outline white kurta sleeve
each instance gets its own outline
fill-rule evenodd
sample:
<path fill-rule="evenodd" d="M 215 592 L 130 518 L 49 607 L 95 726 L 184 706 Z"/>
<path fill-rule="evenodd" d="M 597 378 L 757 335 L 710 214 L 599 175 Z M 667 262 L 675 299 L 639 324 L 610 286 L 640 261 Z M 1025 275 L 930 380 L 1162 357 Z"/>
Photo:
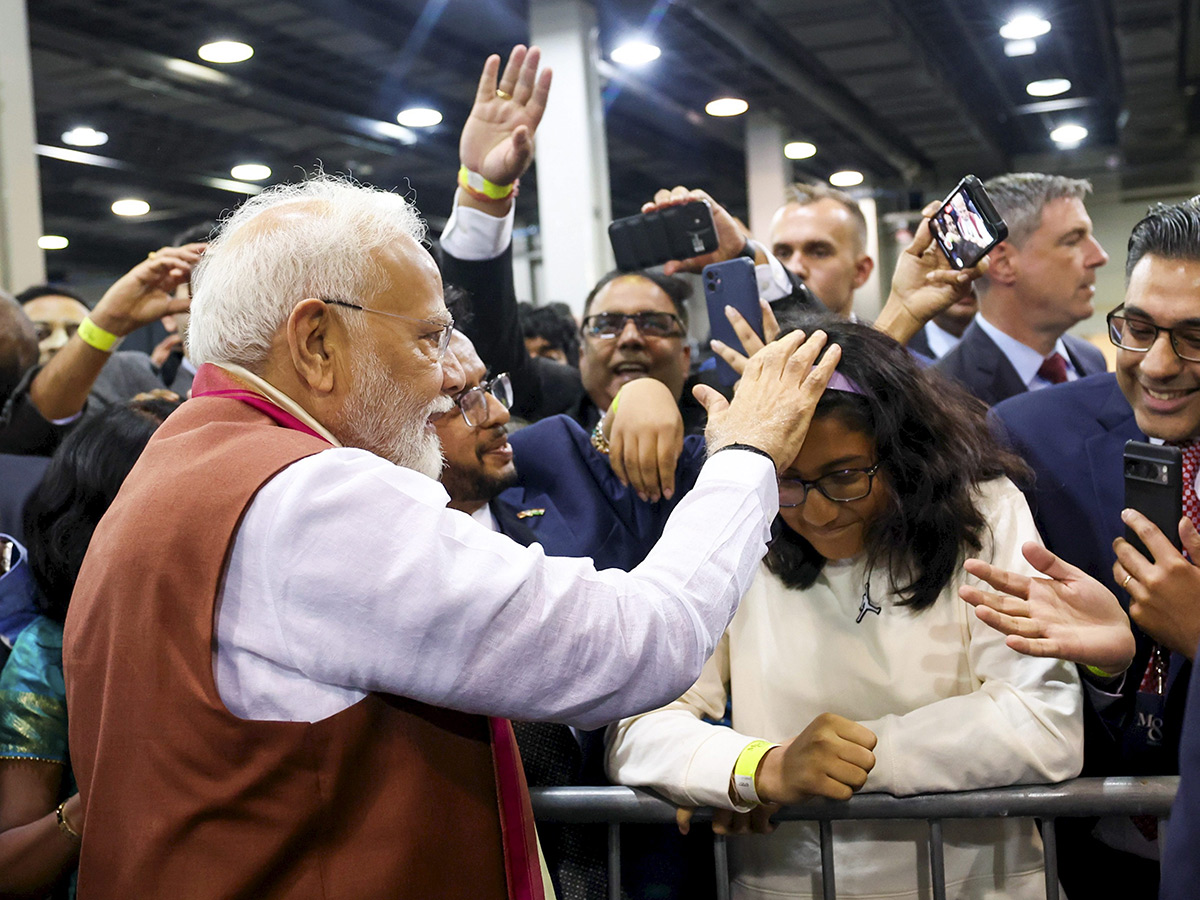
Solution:
<path fill-rule="evenodd" d="M 701 716 L 719 720 L 725 714 L 729 680 L 729 637 L 725 634 L 694 685 L 678 700 L 654 711 L 622 720 L 608 728 L 606 770 L 611 780 L 624 785 L 653 788 L 681 806 L 708 806 L 748 810 L 750 806 L 730 804 L 729 786 L 735 763 L 742 750 L 754 739 L 728 728 L 702 721 Z"/>
<path fill-rule="evenodd" d="M 439 484 L 360 450 L 328 450 L 288 467 L 264 486 L 249 508 L 235 540 L 220 614 L 235 628 L 242 656 L 269 657 L 276 668 L 314 682 L 354 690 L 387 692 L 462 711 L 531 720 L 555 720 L 590 729 L 677 698 L 698 676 L 757 570 L 778 505 L 772 465 L 757 454 L 735 450 L 718 453 L 705 466 L 695 488 L 672 515 L 658 544 L 634 571 L 596 570 L 589 559 L 547 558 L 539 546 L 524 547 L 445 506 L 448 498 Z"/>
<path fill-rule="evenodd" d="M 1022 656 L 1006 646 L 1004 636 L 980 622 L 957 596 L 958 579 L 937 602 L 963 604 L 969 670 L 979 687 L 972 692 L 938 701 L 903 715 L 890 715 L 862 723 L 877 735 L 876 764 L 863 790 L 905 795 L 935 791 L 963 790 L 1013 784 L 1061 781 L 1076 776 L 1082 767 L 1082 694 L 1076 668 L 1066 662 Z M 1010 483 L 997 481 L 983 486 L 985 516 L 991 528 L 981 556 L 999 568 L 1037 575 L 1019 553 L 1023 542 L 1040 540 L 1023 496 Z"/>

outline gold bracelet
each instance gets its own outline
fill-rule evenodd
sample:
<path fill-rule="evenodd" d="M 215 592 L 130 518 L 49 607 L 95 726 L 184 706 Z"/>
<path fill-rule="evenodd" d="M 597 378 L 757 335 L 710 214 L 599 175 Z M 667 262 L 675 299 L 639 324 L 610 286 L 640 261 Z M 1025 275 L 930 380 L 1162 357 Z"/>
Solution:
<path fill-rule="evenodd" d="M 59 829 L 65 834 L 76 840 L 81 840 L 81 834 L 71 827 L 66 817 L 64 809 L 67 800 L 63 800 L 56 808 L 56 818 Z"/>
<path fill-rule="evenodd" d="M 80 323 L 77 330 L 78 336 L 88 345 L 102 352 L 109 353 L 113 352 L 121 341 L 120 337 L 98 326 L 88 315 Z"/>

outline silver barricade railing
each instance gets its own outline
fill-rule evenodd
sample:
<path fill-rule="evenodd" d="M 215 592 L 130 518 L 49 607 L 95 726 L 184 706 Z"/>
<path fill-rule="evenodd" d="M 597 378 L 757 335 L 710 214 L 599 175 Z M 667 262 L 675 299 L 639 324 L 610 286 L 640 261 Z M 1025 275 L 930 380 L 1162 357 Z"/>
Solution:
<path fill-rule="evenodd" d="M 827 900 L 836 898 L 832 821 L 893 819 L 926 820 L 929 825 L 931 884 L 935 900 L 945 900 L 945 884 L 941 824 L 946 819 L 1001 818 L 1040 818 L 1045 852 L 1046 897 L 1058 897 L 1054 823 L 1057 818 L 1121 815 L 1167 816 L 1179 782 L 1178 776 L 1151 777 L 1083 778 L 1052 785 L 1026 785 L 964 792 L 898 797 L 882 794 L 860 794 L 844 802 L 821 800 L 780 810 L 773 818 L 777 821 L 817 821 L 820 827 L 823 895 Z M 648 791 L 623 787 L 568 787 L 531 789 L 534 812 L 538 823 L 608 824 L 608 887 L 610 900 L 620 900 L 620 825 L 624 823 L 675 823 L 675 805 Z M 724 837 L 714 837 L 718 900 L 729 898 L 728 868 Z M 711 821 L 712 810 L 697 809 L 693 821 Z"/>

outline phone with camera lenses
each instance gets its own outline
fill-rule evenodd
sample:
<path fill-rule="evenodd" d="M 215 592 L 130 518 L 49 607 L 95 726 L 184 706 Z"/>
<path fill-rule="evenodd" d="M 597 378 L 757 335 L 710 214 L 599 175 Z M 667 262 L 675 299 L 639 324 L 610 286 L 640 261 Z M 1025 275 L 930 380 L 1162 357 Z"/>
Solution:
<path fill-rule="evenodd" d="M 755 263 L 746 257 L 737 258 L 705 266 L 702 275 L 712 337 L 741 352 L 745 351 L 740 339 L 725 314 L 725 306 L 731 306 L 737 310 L 761 339 L 763 334 L 763 317 L 759 297 Z M 718 356 L 716 362 L 718 381 L 727 387 L 732 386 L 740 377 L 732 367 Z"/>
<path fill-rule="evenodd" d="M 1125 506 L 1143 514 L 1161 531 L 1176 549 L 1182 549 L 1179 533 L 1179 523 L 1182 517 L 1182 453 L 1180 448 L 1130 440 L 1126 443 L 1124 453 Z M 1145 557 L 1152 560 L 1153 556 L 1140 539 L 1127 526 L 1125 537 Z"/>
<path fill-rule="evenodd" d="M 615 220 L 609 226 L 608 231 L 617 267 L 621 272 L 653 267 L 672 260 L 683 260 L 703 255 L 716 249 L 718 245 L 716 229 L 710 206 L 707 201 L 697 200 Z"/>
<path fill-rule="evenodd" d="M 1008 236 L 1008 227 L 992 203 L 979 179 L 972 175 L 967 175 L 958 184 L 931 219 L 930 226 L 934 238 L 952 266 L 958 269 L 973 267 L 997 244 Z"/>

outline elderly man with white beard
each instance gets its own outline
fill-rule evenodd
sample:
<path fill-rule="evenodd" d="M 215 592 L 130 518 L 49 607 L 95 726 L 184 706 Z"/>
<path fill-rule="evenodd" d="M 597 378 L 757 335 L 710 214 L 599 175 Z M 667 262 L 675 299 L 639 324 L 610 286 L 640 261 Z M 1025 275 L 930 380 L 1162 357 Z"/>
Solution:
<path fill-rule="evenodd" d="M 758 355 L 732 404 L 704 389 L 711 459 L 644 562 L 631 572 L 597 571 L 589 560 L 547 558 L 537 546 L 525 548 L 447 507 L 435 421 L 464 387 L 461 367 L 448 347 L 452 322 L 417 210 L 397 195 L 320 177 L 253 197 L 226 222 L 195 273 L 189 350 L 198 370 L 191 399 L 163 425 L 95 534 L 68 617 L 64 647 L 72 757 L 84 807 L 78 889 L 88 896 L 543 898 L 547 895 L 526 791 L 508 719 L 553 720 L 587 728 L 666 702 L 690 686 L 719 638 L 763 553 L 777 506 L 776 472 L 800 450 L 815 404 L 839 357 L 836 348 L 813 367 L 825 336 L 793 337 Z"/>

